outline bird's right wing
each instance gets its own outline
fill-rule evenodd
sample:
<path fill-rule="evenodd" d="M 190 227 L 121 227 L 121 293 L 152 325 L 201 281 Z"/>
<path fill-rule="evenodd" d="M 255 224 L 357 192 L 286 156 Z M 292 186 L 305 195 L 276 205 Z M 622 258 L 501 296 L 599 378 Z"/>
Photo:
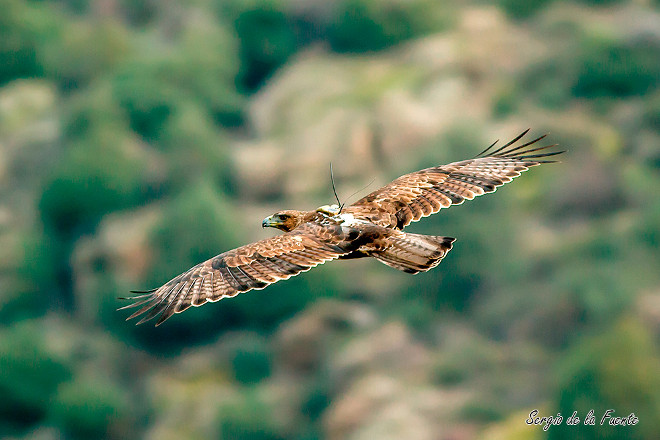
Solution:
<path fill-rule="evenodd" d="M 144 315 L 138 324 L 145 322 L 160 314 L 157 326 L 174 314 L 182 312 L 191 306 L 200 306 L 207 302 L 213 302 L 254 289 L 262 289 L 275 282 L 289 278 L 327 261 L 334 259 L 347 252 L 339 246 L 344 239 L 341 228 L 313 223 L 305 223 L 295 230 L 285 234 L 272 237 L 228 251 L 195 266 L 156 289 L 144 291 L 132 291 L 140 295 L 126 298 L 135 302 L 120 309 L 143 306 L 126 319 Z"/>

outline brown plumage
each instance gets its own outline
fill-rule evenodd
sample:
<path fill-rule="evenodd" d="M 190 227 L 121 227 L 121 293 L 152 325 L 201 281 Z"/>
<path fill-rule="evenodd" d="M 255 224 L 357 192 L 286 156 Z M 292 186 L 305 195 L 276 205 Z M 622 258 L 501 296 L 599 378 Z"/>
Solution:
<path fill-rule="evenodd" d="M 320 264 L 335 259 L 350 259 L 370 256 L 394 268 L 413 274 L 434 268 L 451 249 L 455 238 L 407 233 L 402 231 L 408 224 L 450 206 L 495 190 L 532 166 L 555 161 L 546 158 L 563 152 L 540 152 L 555 145 L 529 148 L 546 136 L 515 146 L 529 129 L 502 147 L 492 151 L 494 143 L 475 158 L 426 169 L 402 176 L 343 209 L 335 205 L 321 207 L 314 211 L 284 210 L 264 219 L 261 226 L 282 229 L 285 233 L 228 251 L 195 266 L 157 289 L 132 292 L 141 294 L 128 298 L 136 302 L 122 308 L 140 307 L 129 319 L 143 315 L 138 324 L 160 315 L 156 325 L 192 306 L 198 306 L 254 289 L 262 289 L 270 284 L 296 275 Z"/>

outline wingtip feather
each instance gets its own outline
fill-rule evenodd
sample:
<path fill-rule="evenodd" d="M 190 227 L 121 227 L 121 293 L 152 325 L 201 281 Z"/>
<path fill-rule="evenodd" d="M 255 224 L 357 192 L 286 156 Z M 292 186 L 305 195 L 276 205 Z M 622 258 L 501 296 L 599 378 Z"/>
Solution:
<path fill-rule="evenodd" d="M 484 150 L 475 156 L 475 159 L 484 155 L 499 142 L 499 139 L 496 140 Z"/>
<path fill-rule="evenodd" d="M 557 146 L 556 144 L 533 148 L 525 149 L 534 144 L 547 137 L 549 133 L 546 133 L 532 140 L 519 145 L 513 145 L 518 141 L 532 129 L 528 128 L 513 139 L 494 151 L 490 151 L 494 143 L 475 158 L 493 157 L 504 158 L 539 163 L 552 163 L 549 161 L 531 160 L 546 157 L 553 156 L 567 152 L 565 150 L 554 152 L 535 154 L 533 155 L 528 153 L 542 151 Z"/>

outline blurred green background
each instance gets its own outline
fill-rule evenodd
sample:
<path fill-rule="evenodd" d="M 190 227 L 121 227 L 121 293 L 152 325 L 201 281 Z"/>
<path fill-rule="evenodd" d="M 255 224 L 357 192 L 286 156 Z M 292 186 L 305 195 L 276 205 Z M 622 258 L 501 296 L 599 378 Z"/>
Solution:
<path fill-rule="evenodd" d="M 196 0 L 188 2 L 149 0 L 0 0 L 0 437 L 14 439 L 430 439 L 657 439 L 660 433 L 660 2 L 656 0 L 337 0 Z M 177 315 L 158 328 L 123 321 L 129 313 L 115 311 L 127 290 L 156 287 L 196 263 L 238 245 L 274 234 L 260 227 L 261 219 L 282 208 L 311 209 L 333 201 L 327 168 L 331 160 L 342 199 L 376 179 L 349 202 L 406 172 L 471 157 L 496 139 L 512 138 L 527 127 L 568 149 L 560 164 L 536 168 L 494 194 L 442 212 L 411 227 L 410 231 L 458 237 L 453 250 L 436 270 L 412 277 L 373 261 L 334 262 L 274 286 Z M 634 412 L 640 423 L 634 427 L 554 426 L 547 431 L 524 423 L 533 408 L 542 415 L 601 414 L 610 407 L 621 417 Z"/>

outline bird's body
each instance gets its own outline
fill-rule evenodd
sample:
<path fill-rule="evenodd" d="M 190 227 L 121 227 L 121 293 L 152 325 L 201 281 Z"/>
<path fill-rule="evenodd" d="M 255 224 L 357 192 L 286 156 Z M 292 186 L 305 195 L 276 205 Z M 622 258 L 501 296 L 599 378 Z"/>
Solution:
<path fill-rule="evenodd" d="M 551 161 L 541 159 L 561 152 L 530 154 L 551 147 L 527 148 L 545 136 L 518 146 L 513 146 L 527 131 L 506 145 L 486 155 L 495 144 L 473 159 L 430 168 L 404 175 L 347 207 L 325 205 L 313 211 L 284 210 L 263 219 L 262 226 L 278 228 L 286 233 L 228 251 L 197 265 L 160 287 L 131 298 L 138 301 L 126 307 L 143 306 L 127 319 L 145 314 L 139 324 L 160 314 L 158 325 L 175 313 L 182 312 L 189 307 L 215 301 L 254 289 L 262 289 L 274 282 L 289 278 L 330 260 L 372 257 L 387 265 L 408 273 L 414 274 L 434 268 L 450 250 L 455 239 L 451 237 L 421 235 L 404 232 L 405 226 L 439 210 L 489 192 L 509 181 L 530 167 Z"/>

